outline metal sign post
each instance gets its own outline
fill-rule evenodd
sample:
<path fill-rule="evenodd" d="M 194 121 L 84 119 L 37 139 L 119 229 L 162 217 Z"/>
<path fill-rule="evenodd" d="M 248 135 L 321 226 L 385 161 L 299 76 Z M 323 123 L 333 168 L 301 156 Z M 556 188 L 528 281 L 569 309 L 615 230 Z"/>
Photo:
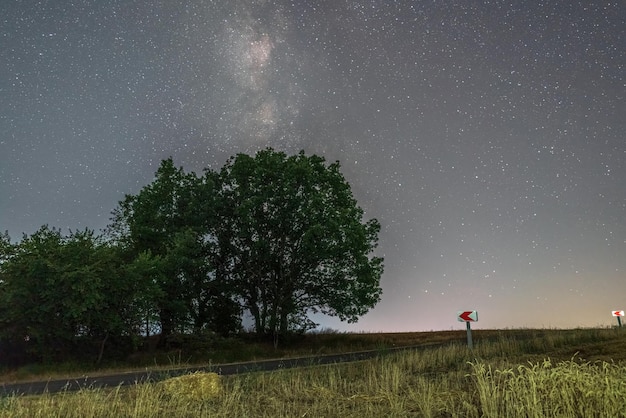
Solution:
<path fill-rule="evenodd" d="M 617 318 L 618 323 L 618 327 L 620 328 L 622 327 L 621 318 L 623 315 L 624 317 L 624 311 L 622 310 L 618 310 L 620 311 L 612 311 L 612 315 Z"/>
<path fill-rule="evenodd" d="M 469 349 L 473 349 L 473 345 L 470 322 L 478 322 L 478 315 L 477 311 L 458 311 L 457 314 L 457 320 L 460 322 L 466 322 L 467 338 L 468 345 Z"/>

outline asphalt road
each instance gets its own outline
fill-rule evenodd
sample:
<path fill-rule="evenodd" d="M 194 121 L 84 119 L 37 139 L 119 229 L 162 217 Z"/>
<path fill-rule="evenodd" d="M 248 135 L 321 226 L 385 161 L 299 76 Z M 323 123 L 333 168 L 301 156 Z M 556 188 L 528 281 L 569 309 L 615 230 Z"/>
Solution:
<path fill-rule="evenodd" d="M 221 375 L 230 375 L 262 371 L 272 371 L 282 369 L 348 362 L 364 360 L 395 351 L 438 347 L 445 344 L 437 344 L 435 345 L 404 347 L 356 352 L 332 355 L 305 357 L 237 363 L 233 363 L 194 368 L 182 368 L 154 371 L 130 372 L 92 377 L 84 376 L 79 378 L 0 384 L 0 396 L 23 395 L 34 395 L 46 393 L 55 393 L 67 391 L 77 391 L 83 389 L 94 389 L 139 384 L 150 382 L 156 382 L 168 378 L 196 372 L 215 372 Z"/>

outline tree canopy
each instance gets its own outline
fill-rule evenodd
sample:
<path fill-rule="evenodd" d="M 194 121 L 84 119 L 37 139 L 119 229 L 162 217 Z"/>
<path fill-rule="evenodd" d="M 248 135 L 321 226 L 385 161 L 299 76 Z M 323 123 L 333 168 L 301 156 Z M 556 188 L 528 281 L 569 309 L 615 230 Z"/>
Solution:
<path fill-rule="evenodd" d="M 355 321 L 378 302 L 381 294 L 379 280 L 382 273 L 382 259 L 370 256 L 376 245 L 380 226 L 376 220 L 362 222 L 363 212 L 354 199 L 350 187 L 339 170 L 339 162 L 326 166 L 323 158 L 301 154 L 289 157 L 282 153 L 270 149 L 259 152 L 254 158 L 241 154 L 230 160 L 221 171 L 219 188 L 223 205 L 221 224 L 228 232 L 227 241 L 219 244 L 231 266 L 228 279 L 233 282 L 244 307 L 253 315 L 256 331 L 273 334 L 312 327 L 308 314 L 319 312 L 336 316 L 343 320 Z"/>
<path fill-rule="evenodd" d="M 22 342 L 25 337 L 39 358 L 51 358 L 86 339 L 96 346 L 99 360 L 109 339 L 133 338 L 158 333 L 165 337 L 178 333 L 210 331 L 224 335 L 239 331 L 246 315 L 250 316 L 256 333 L 276 336 L 312 328 L 311 314 L 324 313 L 353 323 L 380 300 L 381 290 L 379 284 L 383 269 L 382 258 L 374 256 L 380 225 L 376 219 L 366 220 L 336 162 L 328 165 L 322 157 L 301 153 L 291 156 L 266 148 L 253 156 L 239 154 L 228 160 L 219 172 L 206 168 L 201 176 L 175 167 L 171 158 L 162 161 L 153 180 L 136 194 L 127 194 L 113 211 L 112 221 L 103 237 L 88 230 L 62 235 L 59 230 L 45 226 L 19 243 L 12 243 L 7 233 L 0 236 L 0 342 Z"/>
<path fill-rule="evenodd" d="M 144 287 L 139 287 L 129 280 L 114 248 L 99 241 L 90 230 L 74 232 L 64 237 L 59 230 L 44 226 L 30 236 L 25 236 L 19 244 L 11 245 L 5 240 L 4 259 L 0 265 L 0 338 L 13 344 L 27 339 L 36 358 L 47 360 L 57 359 L 89 339 L 100 346 L 100 357 L 107 338 L 133 335 L 135 328 L 135 318 L 128 310 L 138 292 L 145 292 Z"/>

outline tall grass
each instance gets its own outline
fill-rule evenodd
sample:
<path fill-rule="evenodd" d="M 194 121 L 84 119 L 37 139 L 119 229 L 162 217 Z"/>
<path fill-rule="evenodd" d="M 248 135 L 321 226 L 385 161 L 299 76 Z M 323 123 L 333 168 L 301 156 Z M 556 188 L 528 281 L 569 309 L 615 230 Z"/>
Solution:
<path fill-rule="evenodd" d="M 492 370 L 490 366 L 483 363 L 471 363 L 473 377 L 483 417 L 529 416 L 538 417 L 626 417 L 626 368 L 613 363 L 603 362 L 593 363 L 573 360 L 560 362 L 555 364 L 547 358 L 544 362 L 531 363 L 513 368 Z"/>
<path fill-rule="evenodd" d="M 601 357 L 626 346 L 626 333 L 580 330 L 573 332 L 536 335 L 530 340 L 516 340 L 503 335 L 488 341 L 478 341 L 473 351 L 460 343 L 437 348 L 396 352 L 365 361 L 271 372 L 262 372 L 220 378 L 221 389 L 204 398 L 182 396 L 167 390 L 172 385 L 154 384 L 104 390 L 86 390 L 76 393 L 49 394 L 35 397 L 8 397 L 0 400 L 0 417 L 300 417 L 468 417 L 626 417 L 626 363 L 621 356 L 616 361 L 581 358 L 576 351 L 586 351 L 592 357 Z"/>

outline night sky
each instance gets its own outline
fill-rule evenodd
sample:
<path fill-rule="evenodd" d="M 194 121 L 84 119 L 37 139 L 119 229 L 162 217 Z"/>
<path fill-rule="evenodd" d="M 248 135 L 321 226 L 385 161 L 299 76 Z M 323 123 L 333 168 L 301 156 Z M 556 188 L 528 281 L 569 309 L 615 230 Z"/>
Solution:
<path fill-rule="evenodd" d="M 17 240 L 46 224 L 68 230 L 104 229 L 117 202 L 151 182 L 162 159 L 172 156 L 176 165 L 198 173 L 206 166 L 218 171 L 230 156 L 269 147 L 292 154 L 301 150 L 337 160 L 367 218 L 376 217 L 382 224 L 378 254 L 385 257 L 382 301 L 354 326 L 320 317 L 321 326 L 342 330 L 391 331 L 465 329 L 456 319 L 457 310 L 479 310 L 479 321 L 472 328 L 609 326 L 617 323 L 610 310 L 626 308 L 626 80 L 626 7 L 624 1 L 479 1 L 339 0 L 245 1 L 159 0 L 7 1 L 0 2 L 0 227 Z"/>

